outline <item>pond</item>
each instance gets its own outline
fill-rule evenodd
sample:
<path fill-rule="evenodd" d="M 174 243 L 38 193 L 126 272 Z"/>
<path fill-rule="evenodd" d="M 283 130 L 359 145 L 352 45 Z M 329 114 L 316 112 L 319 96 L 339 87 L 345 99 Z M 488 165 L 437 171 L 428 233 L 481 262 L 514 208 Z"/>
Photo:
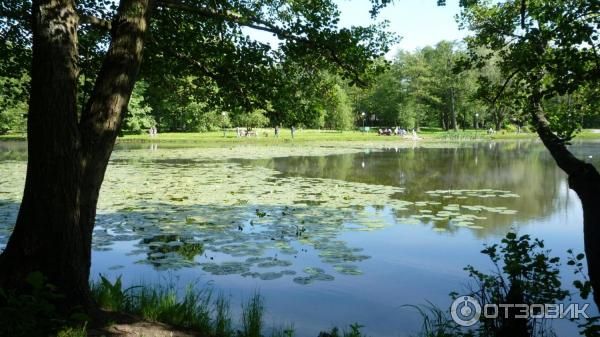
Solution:
<path fill-rule="evenodd" d="M 233 309 L 256 292 L 264 296 L 267 308 L 266 325 L 293 324 L 298 336 L 316 336 L 320 330 L 359 322 L 369 336 L 407 336 L 419 330 L 421 317 L 406 305 L 433 303 L 446 309 L 450 303 L 448 293 L 465 291 L 468 279 L 463 267 L 470 264 L 487 271 L 492 267 L 480 252 L 484 244 L 496 243 L 511 229 L 543 239 L 554 254 L 565 258 L 567 249 L 583 252 L 582 217 L 579 200 L 568 188 L 566 180 L 539 141 L 512 141 L 458 144 L 378 143 L 357 145 L 206 148 L 196 148 L 150 144 L 121 144 L 113 153 L 101 194 L 93 243 L 92 275 L 122 276 L 126 284 L 173 283 L 182 287 L 191 283 L 229 295 Z M 0 249 L 4 247 L 16 217 L 25 175 L 26 159 L 23 143 L 0 143 Z M 576 143 L 571 149 L 599 167 L 600 142 Z M 560 335 L 575 335 L 575 324 L 562 320 L 554 324 Z M 568 286 L 572 279 L 572 270 L 564 266 L 564 283 Z"/>

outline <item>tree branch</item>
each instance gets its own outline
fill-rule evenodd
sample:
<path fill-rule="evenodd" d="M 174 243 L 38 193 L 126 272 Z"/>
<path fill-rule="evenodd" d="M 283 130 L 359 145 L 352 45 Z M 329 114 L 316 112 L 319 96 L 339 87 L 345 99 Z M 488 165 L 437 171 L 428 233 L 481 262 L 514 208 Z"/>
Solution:
<path fill-rule="evenodd" d="M 306 38 L 297 36 L 270 22 L 261 19 L 255 16 L 244 16 L 240 14 L 229 11 L 219 11 L 211 8 L 191 6 L 178 0 L 157 0 L 156 4 L 161 7 L 176 9 L 206 17 L 220 19 L 238 24 L 250 28 L 275 34 L 281 40 L 287 40 L 306 45 L 326 52 L 330 60 L 338 66 L 350 71 L 353 75 L 355 81 L 361 85 L 367 84 L 360 79 L 359 74 L 353 69 L 343 62 L 332 48 L 326 45 L 318 45 Z"/>
<path fill-rule="evenodd" d="M 109 31 L 112 29 L 112 22 L 108 20 L 102 19 L 94 16 L 86 15 L 80 15 L 79 17 L 80 23 L 87 24 Z"/>
<path fill-rule="evenodd" d="M 587 167 L 584 162 L 578 159 L 567 149 L 566 144 L 567 140 L 556 135 L 552 130 L 549 122 L 546 117 L 542 104 L 542 95 L 539 88 L 534 88 L 529 100 L 529 105 L 530 113 L 538 134 L 543 143 L 547 147 L 558 166 L 570 176 L 582 176 L 587 173 Z"/>

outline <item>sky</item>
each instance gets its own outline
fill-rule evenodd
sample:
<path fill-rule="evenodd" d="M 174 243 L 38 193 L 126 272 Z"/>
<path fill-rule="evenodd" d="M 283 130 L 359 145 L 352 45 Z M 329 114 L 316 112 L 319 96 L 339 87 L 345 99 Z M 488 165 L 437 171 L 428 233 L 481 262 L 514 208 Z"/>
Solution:
<path fill-rule="evenodd" d="M 401 42 L 390 51 L 386 56 L 390 60 L 401 50 L 411 51 L 429 45 L 433 45 L 442 40 L 459 40 L 466 36 L 467 32 L 459 30 L 454 17 L 459 13 L 458 0 L 447 0 L 447 6 L 439 7 L 436 0 L 395 0 L 394 3 L 383 9 L 375 21 L 371 19 L 369 12 L 371 5 L 370 0 L 335 0 L 341 13 L 340 27 L 364 26 L 385 20 L 389 21 L 389 31 L 394 32 L 402 38 Z M 247 28 L 247 34 L 258 40 L 271 43 L 274 48 L 278 41 L 269 33 L 253 31 Z"/>
<path fill-rule="evenodd" d="M 378 21 L 389 20 L 389 30 L 401 36 L 402 40 L 388 56 L 396 54 L 399 49 L 410 51 L 430 45 L 434 45 L 441 40 L 459 40 L 466 36 L 467 32 L 459 30 L 454 17 L 459 13 L 458 0 L 447 0 L 447 6 L 439 7 L 436 0 L 395 0 L 393 4 L 382 10 L 377 19 Z M 369 12 L 371 5 L 369 0 L 335 0 L 341 12 L 340 26 L 345 27 L 356 25 L 367 25 L 372 23 Z"/>

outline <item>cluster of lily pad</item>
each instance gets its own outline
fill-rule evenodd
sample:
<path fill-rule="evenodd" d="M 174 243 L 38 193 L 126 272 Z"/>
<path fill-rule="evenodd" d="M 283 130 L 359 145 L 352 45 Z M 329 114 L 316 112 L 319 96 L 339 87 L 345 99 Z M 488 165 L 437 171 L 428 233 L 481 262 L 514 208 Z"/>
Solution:
<path fill-rule="evenodd" d="M 433 227 L 433 231 L 443 232 L 449 230 L 448 226 L 455 227 L 463 227 L 475 230 L 479 230 L 484 229 L 483 221 L 488 219 L 487 214 L 514 215 L 518 211 L 509 209 L 503 206 L 469 205 L 468 204 L 446 203 L 450 200 L 459 199 L 465 199 L 472 200 L 478 198 L 518 198 L 519 196 L 509 191 L 488 189 L 483 189 L 479 190 L 439 190 L 427 191 L 425 194 L 434 200 L 419 201 L 415 202 L 412 209 L 409 207 L 408 211 L 410 214 L 400 219 L 410 223 L 431 222 L 437 225 Z"/>
<path fill-rule="evenodd" d="M 518 198 L 520 195 L 504 190 L 484 189 L 472 190 L 464 189 L 466 190 L 456 189 L 449 189 L 447 190 L 436 190 L 426 191 L 425 193 L 431 197 L 454 198 L 460 199 L 477 198 L 495 198 L 499 197 L 504 198 Z"/>
<path fill-rule="evenodd" d="M 139 263 L 147 264 L 159 270 L 195 267 L 214 275 L 237 275 L 264 280 L 271 280 L 289 276 L 297 284 L 334 280 L 332 273 L 347 275 L 362 275 L 358 264 L 370 257 L 359 247 L 350 247 L 338 237 L 344 232 L 377 230 L 391 225 L 388 215 L 390 211 L 403 214 L 398 221 L 408 223 L 437 223 L 433 230 L 442 231 L 448 226 L 481 229 L 487 213 L 511 215 L 516 212 L 503 207 L 460 204 L 454 200 L 498 197 L 505 198 L 518 197 L 509 191 L 491 190 L 439 190 L 425 192 L 429 200 L 413 202 L 399 199 L 404 190 L 400 187 L 369 184 L 330 179 L 281 176 L 278 171 L 228 159 L 235 158 L 263 158 L 294 155 L 323 155 L 337 153 L 351 153 L 363 150 L 350 148 L 248 148 L 242 149 L 175 149 L 167 151 L 116 151 L 107 172 L 98 207 L 97 224 L 93 237 L 93 249 L 98 252 L 111 250 L 115 242 L 124 242 L 132 247 L 128 253 Z M 25 162 L 0 162 L 0 249 L 10 233 L 18 211 L 25 171 Z M 317 256 L 323 265 L 317 267 L 302 265 L 305 255 Z"/>

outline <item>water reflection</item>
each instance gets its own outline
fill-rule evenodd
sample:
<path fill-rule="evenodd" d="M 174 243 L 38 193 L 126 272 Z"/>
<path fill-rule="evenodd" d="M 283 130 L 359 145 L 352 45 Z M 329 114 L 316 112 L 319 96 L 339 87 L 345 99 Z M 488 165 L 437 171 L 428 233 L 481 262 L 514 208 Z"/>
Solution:
<path fill-rule="evenodd" d="M 502 235 L 509 228 L 517 223 L 524 224 L 550 216 L 559 207 L 564 207 L 568 197 L 563 172 L 555 165 L 545 149 L 537 142 L 478 143 L 459 148 L 441 148 L 389 149 L 385 151 L 368 151 L 358 154 L 349 154 L 318 157 L 299 157 L 277 158 L 254 161 L 252 163 L 282 172 L 282 176 L 309 177 L 318 177 L 365 183 L 404 187 L 404 193 L 397 197 L 414 202 L 440 201 L 444 204 L 497 207 L 517 211 L 509 218 L 505 214 L 491 213 L 486 215 L 486 225 L 476 233 L 481 237 Z M 453 196 L 432 197 L 425 192 L 435 190 L 483 190 L 491 188 L 508 191 L 518 195 L 518 198 L 501 198 L 496 197 L 480 198 Z M 576 145 L 575 149 L 578 154 L 598 152 L 598 147 Z M 435 213 L 443 209 L 443 205 L 431 205 L 430 210 Z M 398 217 L 406 216 L 406 212 L 397 212 Z"/>

